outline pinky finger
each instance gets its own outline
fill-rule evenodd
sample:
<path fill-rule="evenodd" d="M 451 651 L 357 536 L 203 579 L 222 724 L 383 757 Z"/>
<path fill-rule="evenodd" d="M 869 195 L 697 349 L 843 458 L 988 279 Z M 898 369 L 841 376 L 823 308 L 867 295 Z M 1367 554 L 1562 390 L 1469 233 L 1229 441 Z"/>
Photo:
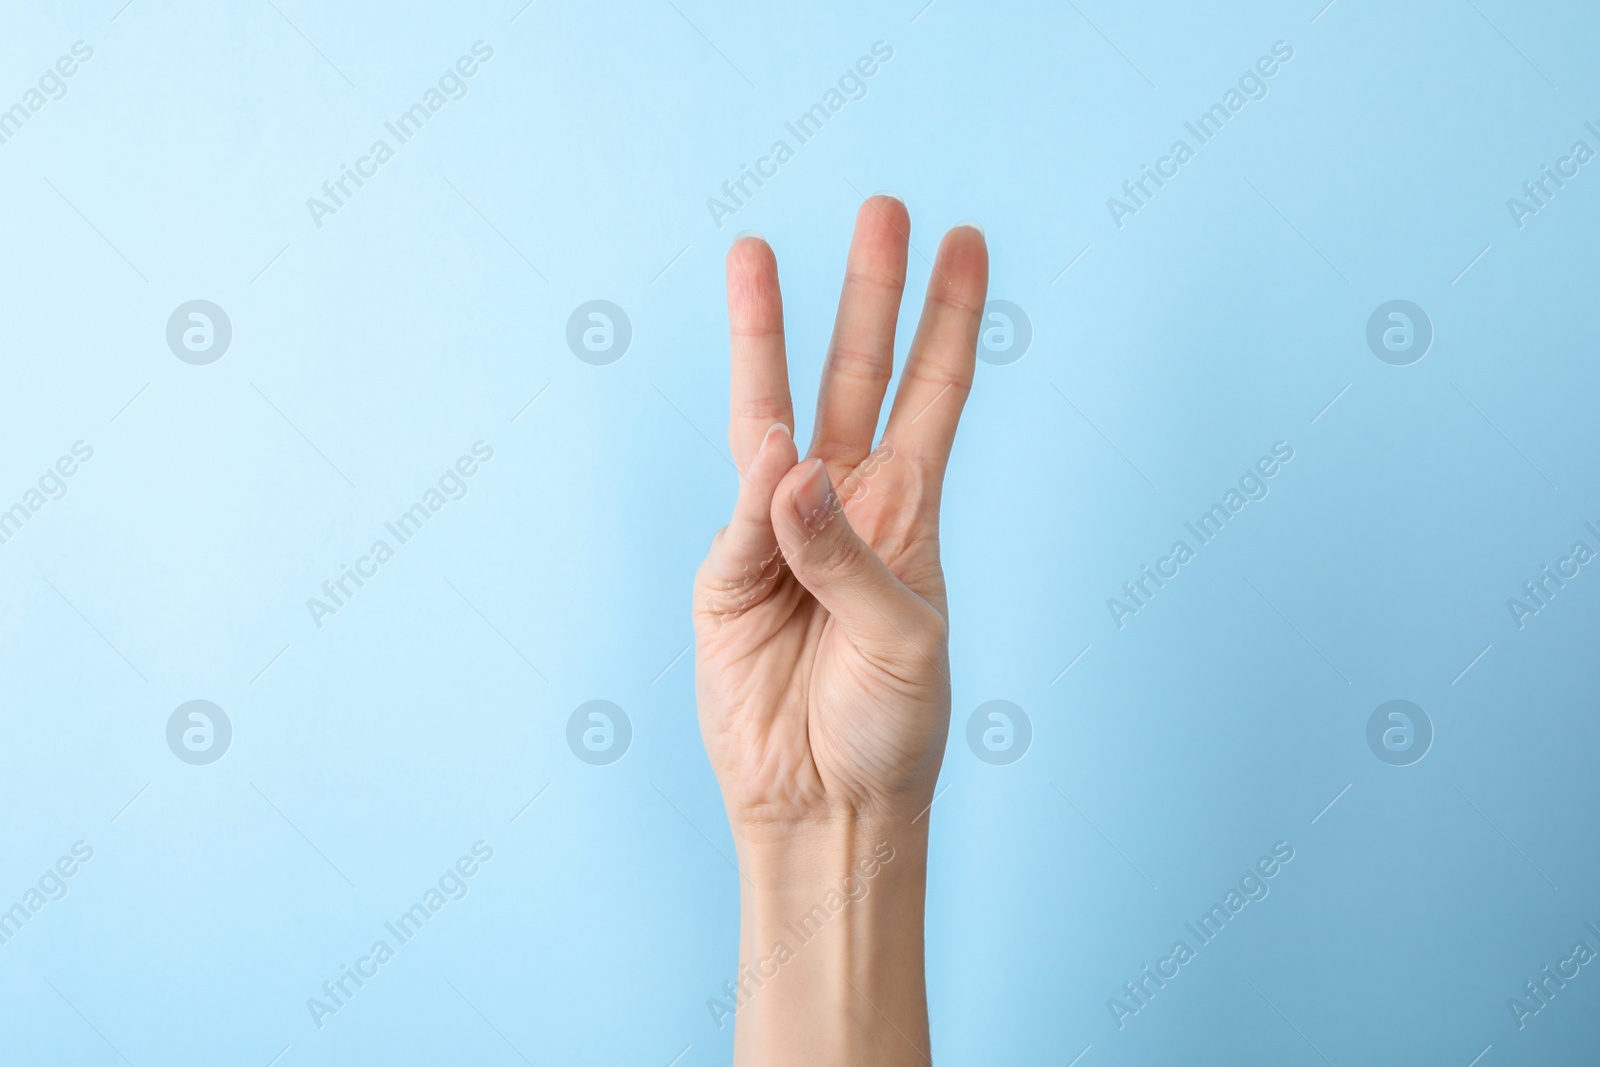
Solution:
<path fill-rule="evenodd" d="M 701 570 L 699 607 L 714 615 L 736 614 L 761 601 L 769 590 L 778 565 L 778 541 L 771 522 L 771 500 L 780 481 L 798 462 L 797 448 L 785 424 L 777 423 L 768 430 L 741 483 L 741 490 L 729 524 L 719 533 Z"/>

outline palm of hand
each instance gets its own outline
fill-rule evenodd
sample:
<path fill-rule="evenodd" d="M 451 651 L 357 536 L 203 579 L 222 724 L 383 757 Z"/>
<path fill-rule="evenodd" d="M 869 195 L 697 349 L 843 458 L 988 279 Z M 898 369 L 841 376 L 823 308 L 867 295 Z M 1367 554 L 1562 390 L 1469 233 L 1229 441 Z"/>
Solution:
<path fill-rule="evenodd" d="M 702 731 L 732 819 L 746 827 L 795 825 L 849 816 L 916 813 L 930 802 L 950 720 L 945 589 L 938 553 L 938 504 L 945 463 L 970 380 L 988 267 L 981 235 L 970 227 L 952 231 L 941 247 L 927 303 L 881 446 L 868 452 L 892 366 L 893 332 L 904 277 L 908 223 L 901 203 L 881 196 L 862 205 L 819 406 L 812 461 L 800 464 L 793 439 L 775 262 L 763 241 L 740 239 L 729 254 L 729 297 L 734 368 L 730 441 L 743 476 L 733 519 L 716 540 L 696 580 L 697 683 Z"/>

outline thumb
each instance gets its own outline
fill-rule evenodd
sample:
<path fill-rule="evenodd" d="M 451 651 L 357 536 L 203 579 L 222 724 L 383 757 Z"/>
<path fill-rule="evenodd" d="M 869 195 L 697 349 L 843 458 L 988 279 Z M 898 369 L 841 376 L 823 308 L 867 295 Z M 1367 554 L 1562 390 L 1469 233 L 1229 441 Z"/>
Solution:
<path fill-rule="evenodd" d="M 772 501 L 772 523 L 785 559 L 795 577 L 843 627 L 846 633 L 866 651 L 903 654 L 908 646 L 928 658 L 929 652 L 941 656 L 943 621 L 935 609 L 904 585 L 851 527 L 821 459 L 813 459 L 793 469 L 778 486 Z"/>

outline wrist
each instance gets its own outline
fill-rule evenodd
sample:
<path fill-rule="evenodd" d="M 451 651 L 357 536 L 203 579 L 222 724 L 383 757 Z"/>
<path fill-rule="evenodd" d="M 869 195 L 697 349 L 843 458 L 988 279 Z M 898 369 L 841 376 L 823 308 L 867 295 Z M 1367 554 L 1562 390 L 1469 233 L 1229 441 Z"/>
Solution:
<path fill-rule="evenodd" d="M 816 892 L 840 886 L 847 877 L 875 883 L 886 875 L 898 883 L 914 873 L 925 877 L 928 845 L 927 817 L 915 821 L 897 816 L 877 818 L 851 817 L 794 822 L 734 825 L 732 829 L 746 896 Z"/>
<path fill-rule="evenodd" d="M 856 820 L 790 827 L 788 835 L 737 832 L 741 873 L 741 934 L 739 970 L 726 1002 L 736 1016 L 736 1062 L 790 1063 L 773 1052 L 780 1048 L 797 1063 L 864 1064 L 924 1063 L 928 1050 L 923 941 L 927 861 L 927 819 Z M 765 1051 L 753 1056 L 753 1043 Z"/>

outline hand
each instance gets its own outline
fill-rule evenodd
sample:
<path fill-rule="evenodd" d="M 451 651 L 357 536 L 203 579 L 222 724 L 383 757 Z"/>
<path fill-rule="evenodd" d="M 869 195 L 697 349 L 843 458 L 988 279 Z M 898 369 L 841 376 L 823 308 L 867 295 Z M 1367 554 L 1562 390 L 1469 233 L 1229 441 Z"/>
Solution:
<path fill-rule="evenodd" d="M 921 318 L 880 446 L 872 444 L 892 367 L 896 323 L 906 272 L 909 217 L 900 200 L 877 195 L 859 209 L 807 462 L 798 462 L 786 365 L 781 301 L 774 254 L 760 237 L 743 237 L 728 252 L 727 277 L 732 363 L 729 439 L 735 463 L 743 473 L 732 520 L 716 537 L 696 579 L 697 690 L 701 731 L 736 834 L 746 839 L 880 823 L 909 824 L 931 801 L 950 719 L 946 595 L 938 548 L 938 512 L 945 467 L 974 371 L 975 347 L 987 285 L 987 251 L 981 230 L 967 225 L 949 231 L 939 248 Z"/>
<path fill-rule="evenodd" d="M 707 1001 L 719 1027 L 736 1014 L 735 1061 L 740 1067 L 812 1064 L 884 1067 L 930 1062 L 923 945 L 928 819 L 950 718 L 946 596 L 938 549 L 938 512 L 944 471 L 974 371 L 975 347 L 987 285 L 987 254 L 981 230 L 958 226 L 941 243 L 920 322 L 880 446 L 871 446 L 892 368 L 895 329 L 906 270 L 909 218 L 900 200 L 869 198 L 858 214 L 807 462 L 798 462 L 785 356 L 782 310 L 774 254 L 760 237 L 736 240 L 726 263 L 732 357 L 730 443 L 742 480 L 732 520 L 717 536 L 695 580 L 696 690 L 702 734 L 728 810 L 742 876 L 740 969 L 724 1001 Z"/>

